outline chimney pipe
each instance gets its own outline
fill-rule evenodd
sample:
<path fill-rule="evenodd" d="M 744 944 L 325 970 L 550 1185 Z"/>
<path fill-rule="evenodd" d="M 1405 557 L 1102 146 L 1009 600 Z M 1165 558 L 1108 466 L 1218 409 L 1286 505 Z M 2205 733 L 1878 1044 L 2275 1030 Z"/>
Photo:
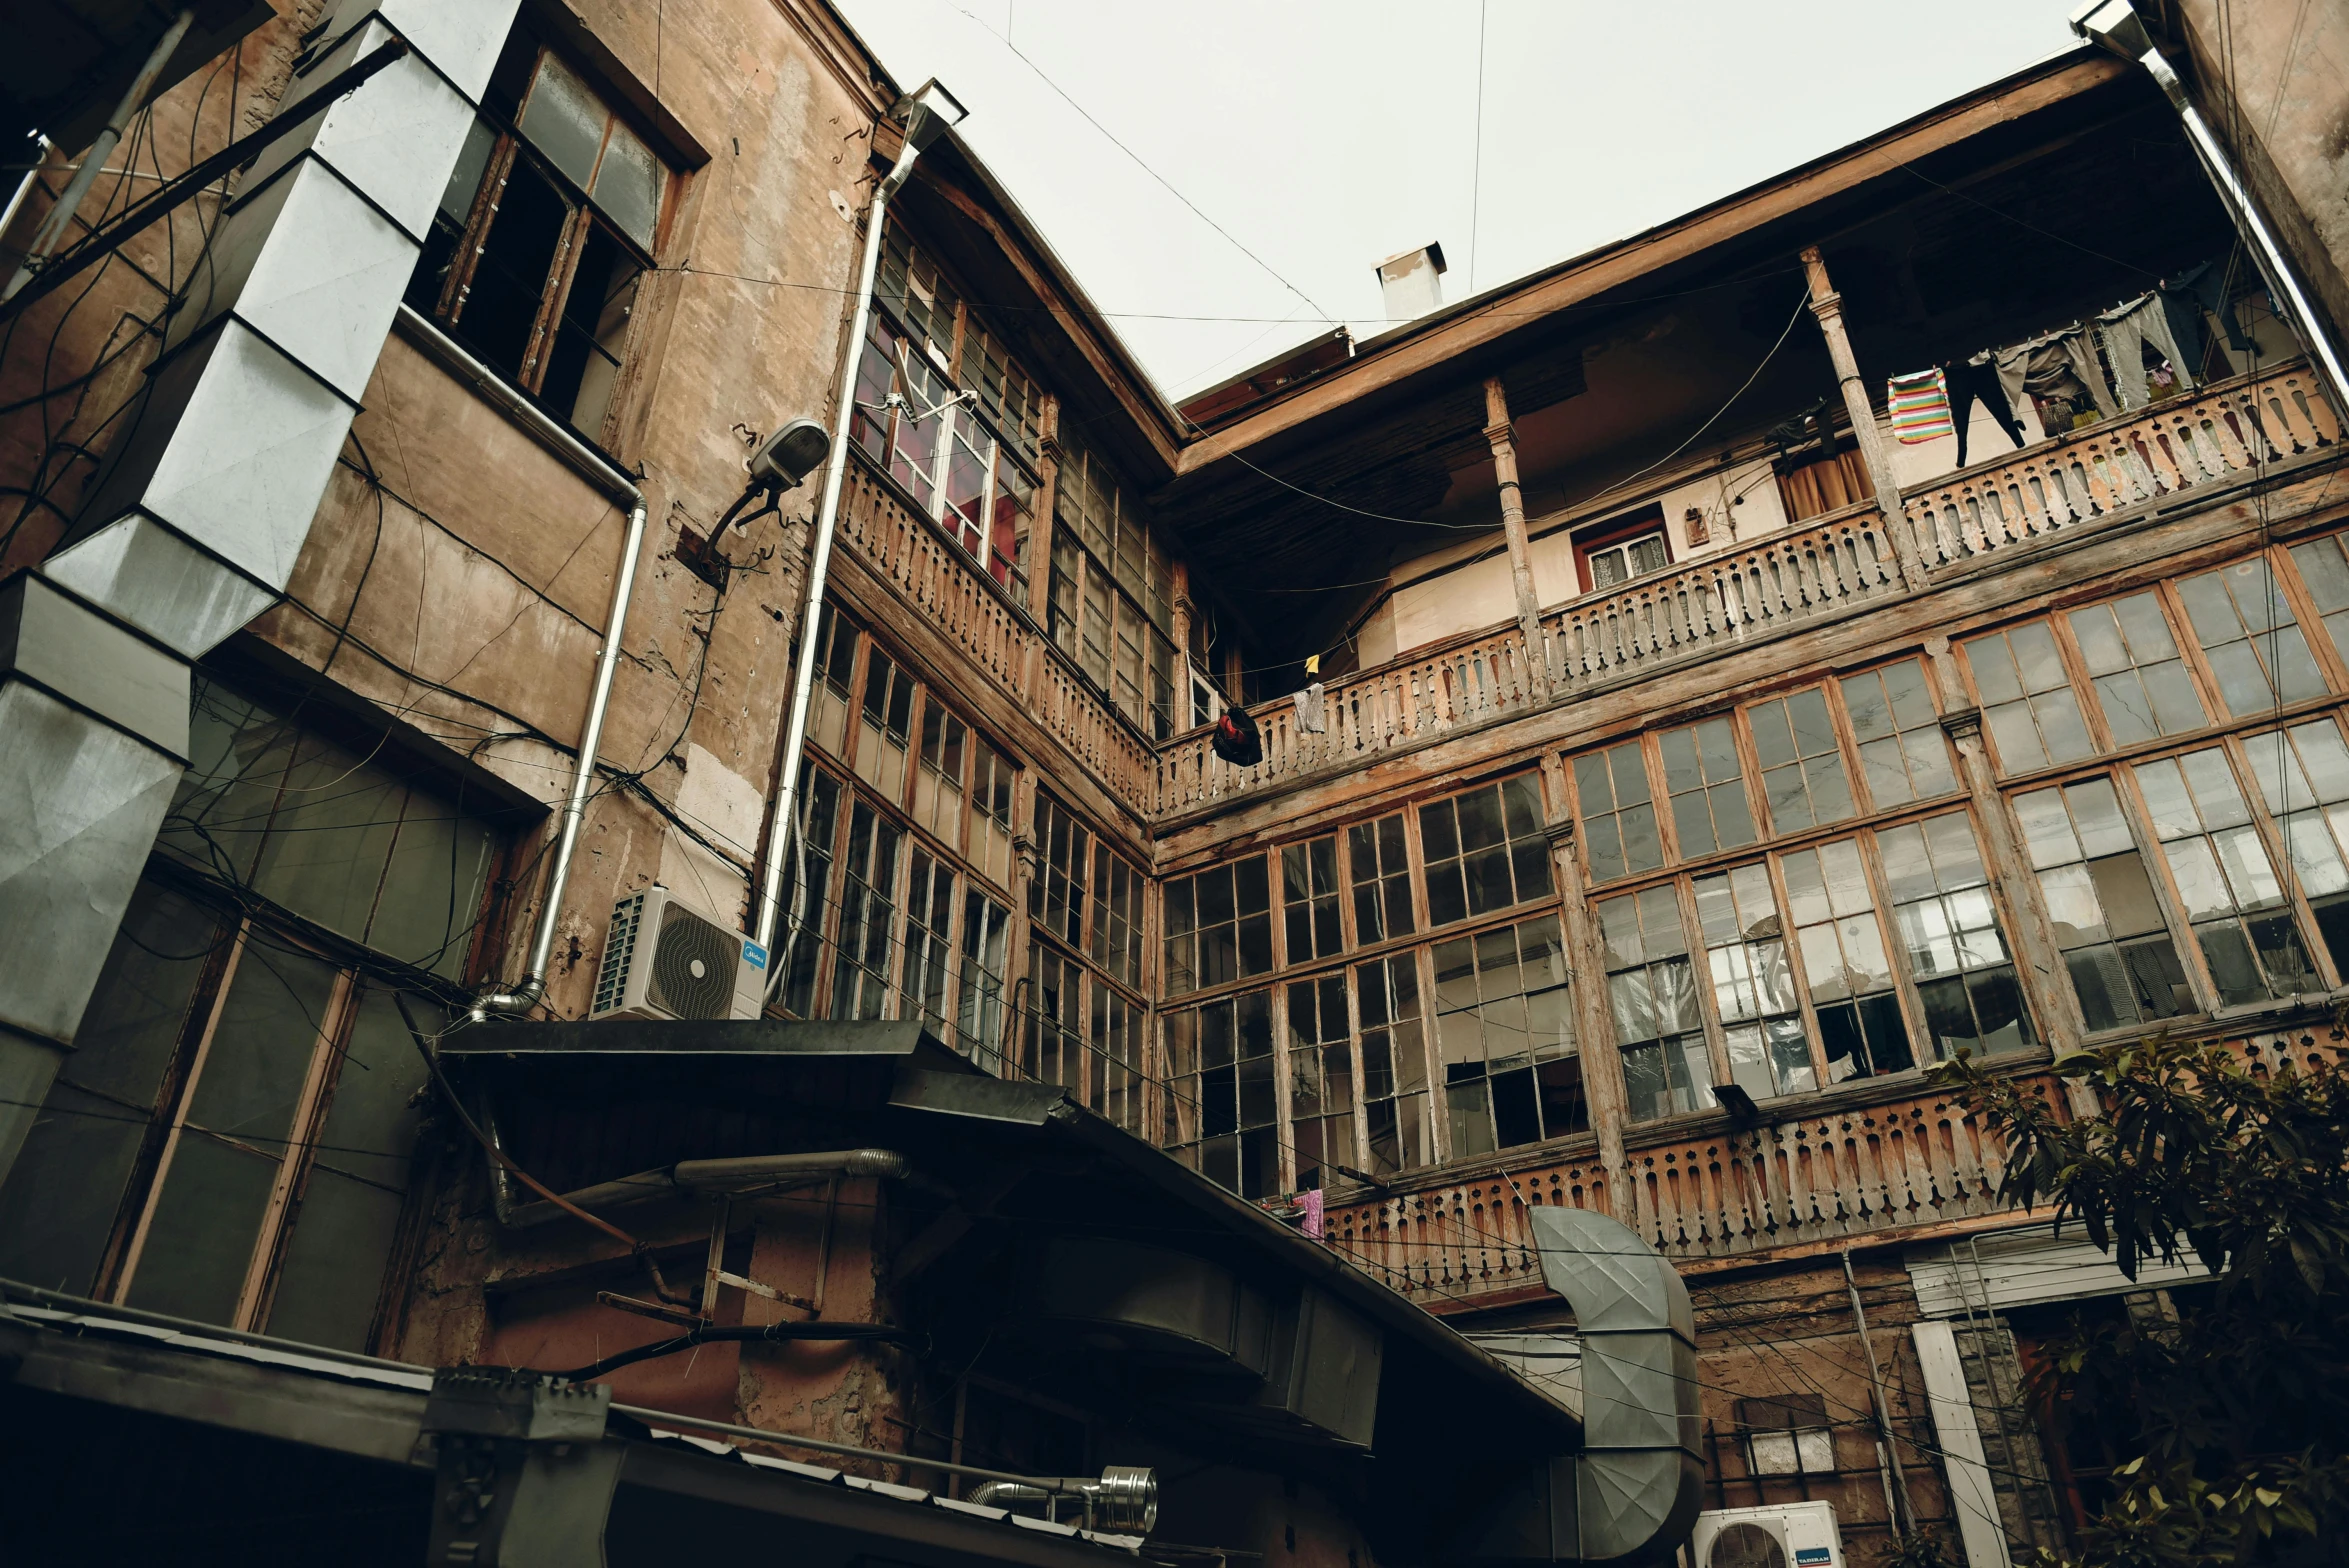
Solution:
<path fill-rule="evenodd" d="M 1439 277 L 1448 269 L 1439 243 L 1399 253 L 1384 260 L 1374 268 L 1380 282 L 1389 325 L 1399 325 L 1434 311 L 1442 304 Z"/>

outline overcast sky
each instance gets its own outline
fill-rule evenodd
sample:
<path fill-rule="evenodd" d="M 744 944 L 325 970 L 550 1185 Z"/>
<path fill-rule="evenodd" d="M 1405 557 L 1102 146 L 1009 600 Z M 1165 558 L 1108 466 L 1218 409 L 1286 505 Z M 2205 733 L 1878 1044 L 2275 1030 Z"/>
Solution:
<path fill-rule="evenodd" d="M 905 87 L 937 75 L 970 109 L 962 129 L 1168 394 L 1180 395 L 1234 373 L 1340 319 L 1362 334 L 1385 326 L 1373 265 L 1384 256 L 1433 241 L 1444 247 L 1447 302 L 1648 227 L 1897 122 L 2066 47 L 2069 0 L 1981 0 L 1911 9 L 1873 0 L 1707 0 L 1632 5 L 1575 0 L 839 0 L 849 18 Z"/>

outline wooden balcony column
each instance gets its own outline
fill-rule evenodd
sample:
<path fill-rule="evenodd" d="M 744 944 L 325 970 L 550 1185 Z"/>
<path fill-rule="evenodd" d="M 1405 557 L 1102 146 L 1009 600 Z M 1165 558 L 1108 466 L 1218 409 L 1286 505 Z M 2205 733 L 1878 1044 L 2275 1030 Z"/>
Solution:
<path fill-rule="evenodd" d="M 1053 536 L 1056 525 L 1058 482 L 1061 448 L 1058 439 L 1060 404 L 1057 396 L 1047 394 L 1042 400 L 1039 421 L 1040 431 L 1036 509 L 1030 532 L 1026 610 L 1037 626 L 1049 628 L 1049 590 Z"/>
<path fill-rule="evenodd" d="M 1842 316 L 1840 295 L 1833 289 L 1819 247 L 1811 246 L 1800 252 L 1808 282 L 1810 307 L 1822 330 L 1864 464 L 1870 476 L 1886 534 L 1891 541 L 1903 582 L 1912 590 L 1923 586 L 1924 574 L 1918 545 L 1906 519 L 1899 490 L 1866 387 L 1849 342 Z"/>
<path fill-rule="evenodd" d="M 1560 907 L 1574 1029 L 1580 1055 L 1585 1100 L 1598 1142 L 1598 1162 L 1606 1174 L 1608 1211 L 1626 1224 L 1637 1225 L 1634 1188 L 1628 1170 L 1623 1134 L 1627 1118 L 1619 1055 L 1614 1048 L 1614 1026 L 1606 991 L 1606 968 L 1603 941 L 1590 900 L 1582 894 L 1585 884 L 1576 835 L 1576 820 L 1567 804 L 1566 765 L 1561 755 L 1549 753 L 1542 762 L 1549 820 L 1545 829 L 1561 894 Z"/>
<path fill-rule="evenodd" d="M 1484 381 L 1487 421 L 1484 433 L 1492 452 L 1519 624 L 1539 691 L 1546 695 L 1552 682 L 1551 662 L 1541 622 L 1539 602 L 1532 573 L 1529 540 L 1511 421 L 1503 383 L 1497 375 Z"/>

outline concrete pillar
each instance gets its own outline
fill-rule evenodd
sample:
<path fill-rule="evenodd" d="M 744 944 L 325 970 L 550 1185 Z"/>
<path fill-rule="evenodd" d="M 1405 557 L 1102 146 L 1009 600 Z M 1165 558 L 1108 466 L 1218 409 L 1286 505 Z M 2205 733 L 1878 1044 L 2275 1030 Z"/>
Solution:
<path fill-rule="evenodd" d="M 1530 659 L 1546 692 L 1551 678 L 1548 643 L 1542 632 L 1539 603 L 1532 572 L 1528 534 L 1510 418 L 1503 382 L 1495 376 L 1484 383 L 1487 417 L 1484 432 L 1493 457 L 1519 624 Z"/>
<path fill-rule="evenodd" d="M 164 346 L 60 549 L 0 598 L 0 835 L 0 950 L 19 960 L 0 964 L 0 1098 L 38 1105 L 70 1046 L 178 780 L 187 745 L 189 665 L 275 602 L 289 578 L 516 9 L 517 0 L 340 0 L 321 23 L 322 46 L 284 89 L 288 103 L 396 36 L 412 51 L 263 152 L 221 220 L 210 258 L 211 282 L 166 328 Z M 0 1106 L 0 1179 L 7 1175 L 33 1112 L 22 1104 Z"/>
<path fill-rule="evenodd" d="M 1811 308 L 1823 332 L 1862 459 L 1870 475 L 1886 536 L 1891 540 L 1902 577 L 1911 588 L 1921 587 L 1924 580 L 1921 557 L 1902 508 L 1901 497 L 1865 385 L 1849 343 L 1842 317 L 1840 295 L 1833 290 L 1819 248 L 1813 245 L 1800 253 L 1808 279 Z"/>

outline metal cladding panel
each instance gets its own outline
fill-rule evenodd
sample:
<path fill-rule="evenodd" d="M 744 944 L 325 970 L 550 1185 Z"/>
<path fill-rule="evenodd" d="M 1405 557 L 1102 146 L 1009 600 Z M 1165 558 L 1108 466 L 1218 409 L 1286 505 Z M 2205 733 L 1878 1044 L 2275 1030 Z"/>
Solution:
<path fill-rule="evenodd" d="M 269 589 L 221 565 L 151 518 L 135 514 L 120 518 L 49 559 L 41 569 L 46 576 L 117 615 L 193 660 L 266 610 L 276 597 Z"/>
<path fill-rule="evenodd" d="M 331 7 L 328 37 L 343 33 L 372 15 L 379 15 L 456 86 L 457 90 L 478 103 L 518 10 L 518 0 L 342 0 Z"/>
<path fill-rule="evenodd" d="M 1610 1455 L 1604 1465 L 1585 1460 L 1579 1467 L 1577 1539 L 1574 1557 L 1585 1564 L 1636 1563 L 1671 1560 L 1673 1548 L 1688 1538 L 1701 1507 L 1704 1479 L 1703 1463 L 1694 1455 L 1675 1450 L 1651 1450 Z"/>
<path fill-rule="evenodd" d="M 389 65 L 351 93 L 340 98 L 261 154 L 248 181 L 253 188 L 308 152 L 325 161 L 421 245 L 473 118 L 474 106 L 426 62 L 412 54 Z M 325 80 L 393 36 L 380 20 L 370 20 L 287 85 L 288 97 L 300 97 L 311 84 Z"/>
<path fill-rule="evenodd" d="M 1618 1329 L 1640 1330 L 1667 1326 L 1694 1342 L 1695 1328 L 1687 1291 L 1676 1270 L 1638 1236 L 1605 1214 L 1566 1206 L 1542 1206 L 1532 1211 L 1546 1285 L 1574 1303 L 1577 1326 L 1585 1333 Z"/>
<path fill-rule="evenodd" d="M 166 340 L 166 352 L 230 311 L 356 404 L 362 397 L 419 252 L 415 242 L 320 164 L 305 159 L 228 216 L 215 243 L 216 273 L 197 310 L 182 311 Z"/>
<path fill-rule="evenodd" d="M 1321 1292 L 1309 1288 L 1302 1293 L 1297 1310 L 1297 1337 L 1290 1379 L 1289 1409 L 1298 1417 L 1345 1442 L 1369 1447 L 1373 1442 L 1384 1347 L 1381 1332 Z"/>
<path fill-rule="evenodd" d="M 1693 1410 L 1681 1410 L 1676 1385 L 1693 1382 L 1697 1375 L 1693 1348 L 1667 1329 L 1646 1333 L 1613 1332 L 1585 1337 L 1581 1367 L 1584 1403 L 1594 1448 L 1698 1447 L 1702 1441 L 1701 1421 Z"/>
<path fill-rule="evenodd" d="M 209 552 L 277 591 L 287 584 L 353 415 L 351 405 L 232 317 L 160 366 L 133 415 L 134 423 L 82 515 L 106 523 L 137 509 L 151 512 Z"/>
<path fill-rule="evenodd" d="M 19 674 L 174 756 L 186 756 L 188 747 L 190 687 L 188 665 L 68 597 L 38 575 L 25 572 L 0 588 L 0 675 Z"/>
<path fill-rule="evenodd" d="M 10 803 L 0 814 L 0 955 L 0 1024 L 70 1044 L 183 770 L 181 760 L 19 681 L 0 682 L 0 800 Z"/>
<path fill-rule="evenodd" d="M 1947 1318 L 1973 1311 L 2003 1311 L 2014 1307 L 2119 1294 L 2208 1280 L 2211 1276 L 2206 1266 L 2190 1252 L 2171 1262 L 2156 1257 L 2140 1260 L 2134 1282 L 2121 1273 L 2111 1253 L 2099 1250 L 2076 1225 L 2059 1233 L 2052 1221 L 2012 1232 L 1985 1236 L 1972 1243 L 1910 1250 L 1904 1258 L 1922 1315 Z"/>

